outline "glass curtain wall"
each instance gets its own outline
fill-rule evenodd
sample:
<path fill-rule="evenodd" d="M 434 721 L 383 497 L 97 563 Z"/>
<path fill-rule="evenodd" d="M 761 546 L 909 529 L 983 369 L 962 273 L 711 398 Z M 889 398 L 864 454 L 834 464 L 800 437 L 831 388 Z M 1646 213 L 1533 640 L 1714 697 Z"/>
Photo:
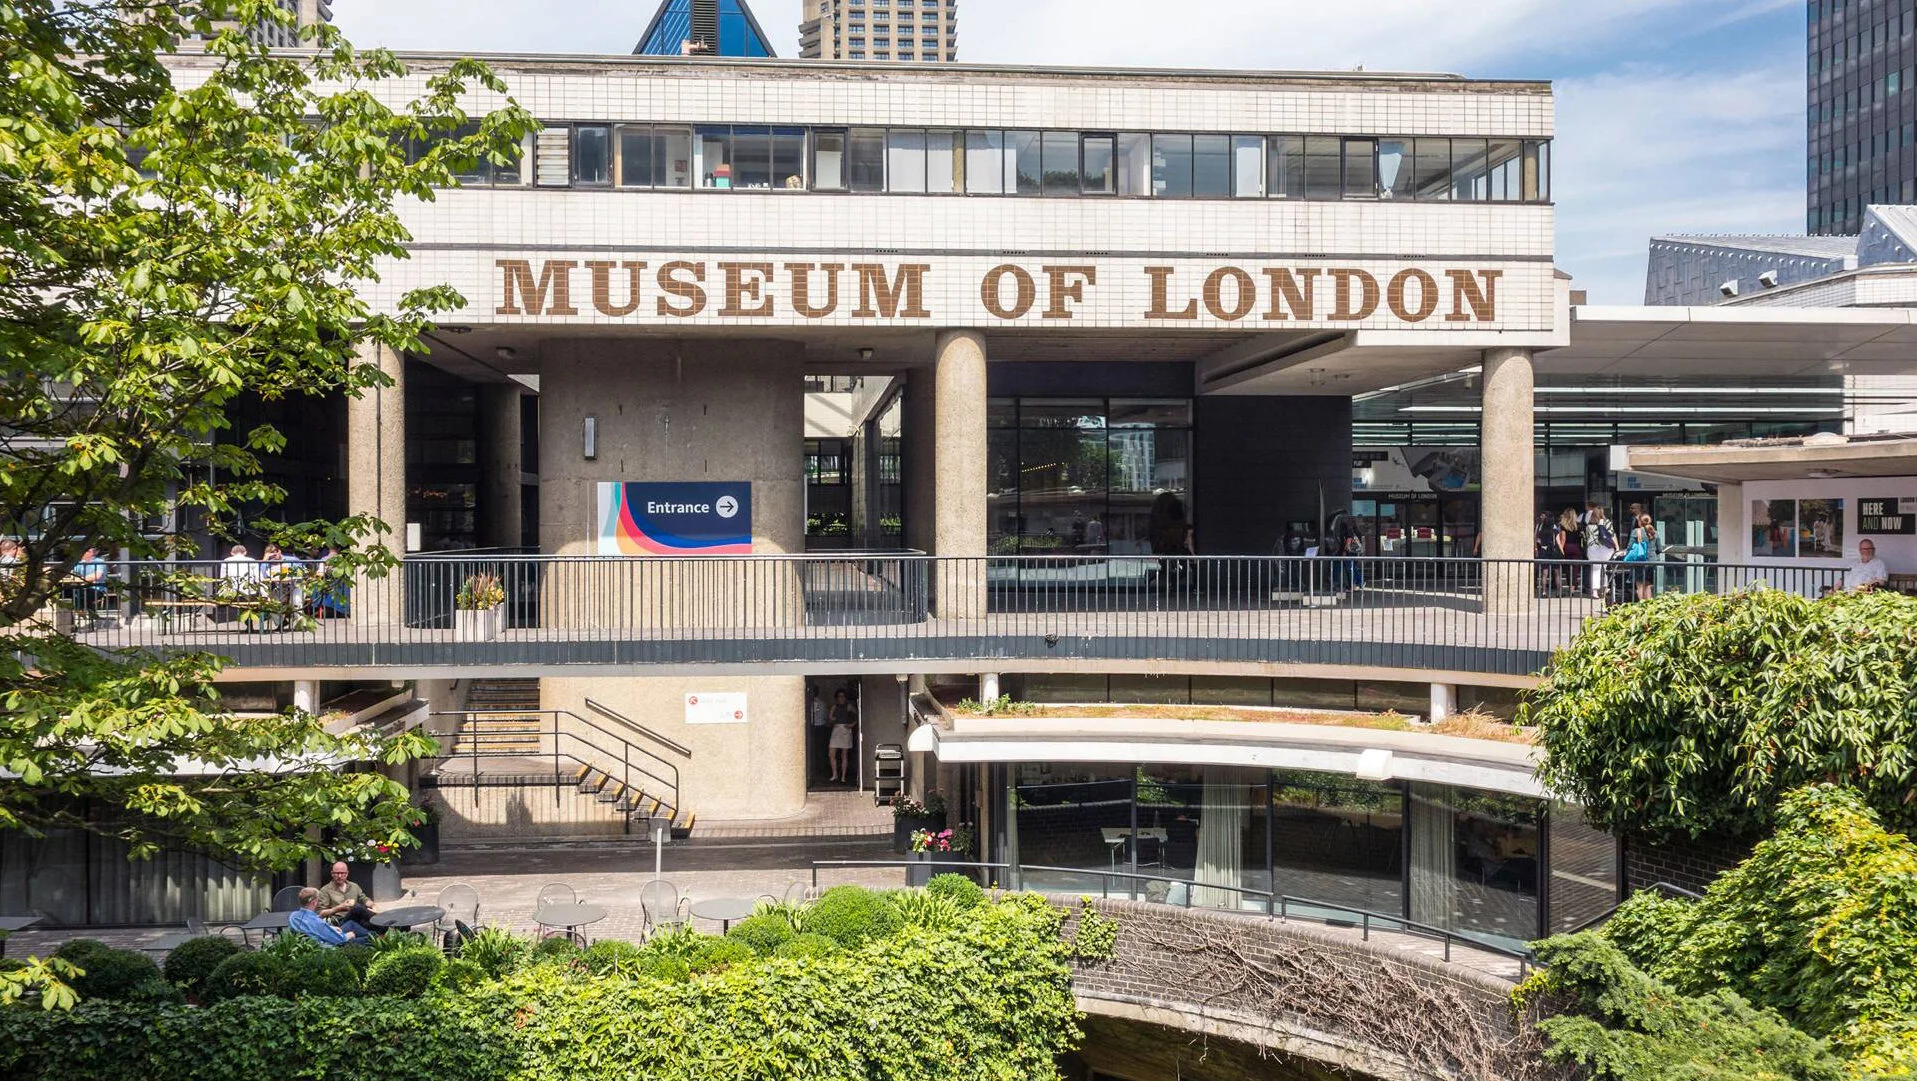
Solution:
<path fill-rule="evenodd" d="M 1537 936 L 1540 925 L 1539 892 L 1542 805 L 1538 800 L 1442 785 L 1414 783 L 1409 786 L 1411 827 L 1409 893 L 1409 918 L 1419 923 L 1508 943 L 1528 941 Z"/>
<path fill-rule="evenodd" d="M 1191 404 L 1188 399 L 1032 399 L 994 399 L 990 405 L 988 515 L 991 550 L 994 554 L 1125 555 L 1149 553 L 1153 506 L 1166 495 L 1186 503 L 1186 520 L 1190 521 Z"/>

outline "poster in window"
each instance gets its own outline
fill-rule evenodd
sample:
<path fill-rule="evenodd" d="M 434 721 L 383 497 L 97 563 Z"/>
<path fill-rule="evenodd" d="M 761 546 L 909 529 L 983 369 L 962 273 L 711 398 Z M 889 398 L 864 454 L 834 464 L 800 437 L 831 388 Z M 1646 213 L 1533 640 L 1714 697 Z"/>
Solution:
<path fill-rule="evenodd" d="M 1798 503 L 1797 556 L 1801 558 L 1834 559 L 1844 555 L 1844 499 L 1805 499 Z"/>
<path fill-rule="evenodd" d="M 1773 557 L 1791 557 L 1795 555 L 1797 535 L 1797 501 L 1788 499 L 1759 500 L 1752 501 L 1750 524 L 1752 539 L 1751 553 L 1754 558 Z"/>

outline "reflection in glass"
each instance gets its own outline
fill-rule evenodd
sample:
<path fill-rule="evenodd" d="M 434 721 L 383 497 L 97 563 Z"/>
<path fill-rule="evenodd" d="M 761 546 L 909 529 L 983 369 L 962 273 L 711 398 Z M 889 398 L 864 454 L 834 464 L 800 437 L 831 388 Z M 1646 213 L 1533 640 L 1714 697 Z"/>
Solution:
<path fill-rule="evenodd" d="M 1421 138 L 1414 141 L 1415 154 L 1411 166 L 1412 170 L 1411 187 L 1416 199 L 1449 200 L 1452 194 L 1450 179 L 1452 166 L 1450 140 L 1442 138 Z"/>
<path fill-rule="evenodd" d="M 1342 195 L 1342 169 L 1341 140 L 1334 136 L 1311 136 L 1304 139 L 1304 180 L 1306 197 L 1314 199 L 1336 199 Z"/>
<path fill-rule="evenodd" d="M 1116 190 L 1116 177 L 1114 171 L 1115 137 L 1111 135 L 1086 135 L 1083 141 L 1083 191 L 1088 194 L 1113 194 Z"/>
<path fill-rule="evenodd" d="M 1193 195 L 1204 198 L 1223 198 L 1232 194 L 1231 139 L 1223 135 L 1200 135 L 1193 138 Z"/>
<path fill-rule="evenodd" d="M 1153 136 L 1153 151 L 1154 193 L 1162 197 L 1189 197 L 1192 193 L 1192 135 L 1159 134 Z"/>
<path fill-rule="evenodd" d="M 610 128 L 603 126 L 580 126 L 574 130 L 573 148 L 574 152 L 573 177 L 575 183 L 584 186 L 598 186 L 611 184 L 612 153 Z"/>
<path fill-rule="evenodd" d="M 1432 926 L 1479 935 L 1509 944 L 1527 942 L 1539 935 L 1538 880 L 1539 858 L 1538 805 L 1534 799 L 1415 782 L 1411 786 L 1410 919 Z"/>
<path fill-rule="evenodd" d="M 768 190 L 773 186 L 770 131 L 767 127 L 734 127 L 733 187 L 737 189 Z"/>
<path fill-rule="evenodd" d="M 1273 136 L 1270 141 L 1268 189 L 1271 196 L 1285 198 L 1303 198 L 1306 192 L 1304 166 L 1304 139 L 1300 136 Z"/>
<path fill-rule="evenodd" d="M 805 158 L 805 130 L 800 128 L 774 128 L 771 133 L 771 179 L 774 187 L 780 190 L 803 190 L 805 186 L 804 166 Z"/>
<path fill-rule="evenodd" d="M 1014 131 L 1006 133 L 1007 152 L 1015 166 L 1016 194 L 1039 194 L 1041 190 L 1042 165 L 1040 133 L 1033 131 Z"/>
<path fill-rule="evenodd" d="M 1074 132 L 1048 131 L 1042 137 L 1043 193 L 1049 195 L 1080 195 L 1079 162 L 1079 138 Z"/>
<path fill-rule="evenodd" d="M 1346 139 L 1344 143 L 1344 194 L 1348 197 L 1369 198 L 1377 196 L 1377 177 L 1376 144 L 1372 139 Z"/>
<path fill-rule="evenodd" d="M 1398 784 L 1367 781 L 1345 775 L 1301 770 L 1275 770 L 1271 790 L 1274 890 L 1284 894 L 1327 901 L 1394 916 L 1402 911 L 1402 791 Z"/>
<path fill-rule="evenodd" d="M 849 141 L 849 188 L 855 192 L 883 192 L 885 185 L 885 132 L 881 129 L 852 129 Z"/>
<path fill-rule="evenodd" d="M 1549 809 L 1550 872 L 1548 906 L 1551 933 L 1565 933 L 1604 914 L 1620 901 L 1617 840 L 1587 824 L 1582 807 L 1555 801 Z"/>

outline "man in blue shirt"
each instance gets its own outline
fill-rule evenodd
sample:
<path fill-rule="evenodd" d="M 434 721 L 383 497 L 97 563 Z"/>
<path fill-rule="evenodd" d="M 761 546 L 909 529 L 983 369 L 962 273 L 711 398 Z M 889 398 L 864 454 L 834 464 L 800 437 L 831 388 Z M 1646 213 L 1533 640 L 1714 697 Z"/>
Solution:
<path fill-rule="evenodd" d="M 300 892 L 301 907 L 289 915 L 289 929 L 314 940 L 323 947 L 370 944 L 373 936 L 370 931 L 351 919 L 344 920 L 337 929 L 319 916 L 316 910 L 319 892 L 315 887 L 305 887 Z"/>

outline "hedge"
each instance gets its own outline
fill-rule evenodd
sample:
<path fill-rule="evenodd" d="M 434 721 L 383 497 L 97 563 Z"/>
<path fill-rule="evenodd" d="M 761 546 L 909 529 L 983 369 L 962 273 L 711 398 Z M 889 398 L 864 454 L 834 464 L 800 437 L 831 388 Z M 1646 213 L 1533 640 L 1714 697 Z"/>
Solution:
<path fill-rule="evenodd" d="M 432 988 L 421 998 L 237 998 L 207 1008 L 87 1002 L 72 1011 L 0 1008 L 0 1076 L 15 1081 L 256 1081 L 376 1077 L 384 1081 L 693 1081 L 699 1079 L 861 1078 L 876 1081 L 954 1081 L 977 1078 L 1056 1079 L 1058 1058 L 1077 1038 L 1067 947 L 1058 936 L 1062 915 L 1036 896 L 1019 895 L 976 908 L 945 930 L 906 927 L 886 939 L 816 957 L 758 957 L 735 939 L 665 944 L 735 959 L 719 971 L 677 979 L 595 977 L 581 963 L 545 963 L 517 969 L 498 981 L 458 989 Z M 673 962 L 663 946 L 646 960 Z"/>

